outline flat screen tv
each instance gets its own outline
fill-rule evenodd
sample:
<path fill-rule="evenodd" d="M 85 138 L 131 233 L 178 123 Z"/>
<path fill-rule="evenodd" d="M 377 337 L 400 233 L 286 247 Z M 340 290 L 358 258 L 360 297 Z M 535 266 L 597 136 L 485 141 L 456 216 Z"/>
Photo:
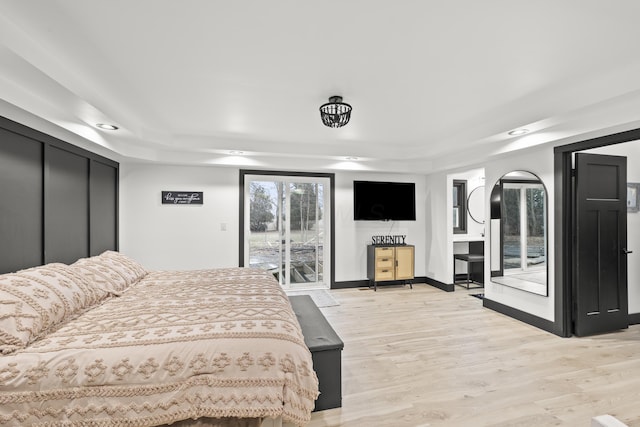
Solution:
<path fill-rule="evenodd" d="M 359 221 L 393 221 L 397 220 L 402 221 L 415 221 L 416 217 L 415 210 L 415 183 L 393 182 L 363 181 L 354 181 L 354 220 Z"/>

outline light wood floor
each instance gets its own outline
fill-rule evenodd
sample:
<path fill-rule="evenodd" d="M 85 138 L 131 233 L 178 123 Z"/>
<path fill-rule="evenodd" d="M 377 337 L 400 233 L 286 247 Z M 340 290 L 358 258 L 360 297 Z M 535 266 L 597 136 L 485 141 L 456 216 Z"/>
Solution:
<path fill-rule="evenodd" d="M 379 287 L 377 292 L 367 289 L 346 289 L 329 291 L 341 305 L 321 309 L 345 344 L 342 356 L 343 407 L 314 413 L 309 427 L 340 426 L 462 426 L 555 426 L 588 427 L 593 416 L 611 414 L 630 426 L 640 426 L 640 324 L 622 332 L 586 338 L 561 338 L 482 307 L 482 301 L 468 295 L 483 290 L 444 292 L 422 283 L 413 287 Z"/>

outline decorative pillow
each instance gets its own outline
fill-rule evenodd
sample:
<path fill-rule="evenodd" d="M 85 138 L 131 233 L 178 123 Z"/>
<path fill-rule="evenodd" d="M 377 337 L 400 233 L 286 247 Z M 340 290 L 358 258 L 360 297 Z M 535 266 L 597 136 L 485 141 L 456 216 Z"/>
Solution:
<path fill-rule="evenodd" d="M 19 271 L 15 273 L 0 275 L 0 352 L 7 353 L 26 346 L 54 326 L 61 323 L 104 298 L 107 294 L 94 289 L 84 278 L 67 265 L 58 263 L 52 263 L 46 265 Z"/>
<path fill-rule="evenodd" d="M 100 256 L 100 257 L 109 259 L 114 269 L 118 270 L 125 278 L 126 276 L 130 286 L 143 278 L 147 273 L 143 266 L 136 261 L 119 252 L 111 251 L 105 251 Z"/>
<path fill-rule="evenodd" d="M 96 288 L 114 295 L 119 295 L 130 286 L 138 281 L 147 274 L 146 270 L 137 262 L 120 253 L 112 251 L 106 251 L 100 255 L 81 259 L 70 266 L 74 269 Z"/>

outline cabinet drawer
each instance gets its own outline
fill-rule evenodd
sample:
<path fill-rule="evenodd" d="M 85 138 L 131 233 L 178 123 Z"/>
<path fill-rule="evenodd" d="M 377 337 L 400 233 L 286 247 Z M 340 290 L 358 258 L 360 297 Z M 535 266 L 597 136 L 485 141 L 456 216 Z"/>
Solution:
<path fill-rule="evenodd" d="M 394 278 L 394 272 L 392 268 L 376 268 L 375 275 L 375 280 L 378 281 L 393 280 Z"/>
<path fill-rule="evenodd" d="M 376 247 L 375 250 L 375 256 L 376 258 L 383 257 L 393 257 L 394 248 L 392 247 Z"/>
<path fill-rule="evenodd" d="M 382 258 L 377 258 L 375 263 L 376 269 L 385 269 L 394 267 L 394 261 L 393 257 L 380 257 Z"/>
<path fill-rule="evenodd" d="M 387 247 L 385 248 L 376 248 L 375 251 L 375 255 L 376 259 L 383 258 L 393 258 L 393 248 Z"/>

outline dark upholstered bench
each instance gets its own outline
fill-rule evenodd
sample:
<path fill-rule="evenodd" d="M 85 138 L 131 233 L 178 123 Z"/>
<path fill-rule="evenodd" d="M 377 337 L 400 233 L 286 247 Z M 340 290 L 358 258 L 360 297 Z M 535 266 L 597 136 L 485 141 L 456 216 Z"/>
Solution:
<path fill-rule="evenodd" d="M 308 295 L 289 296 L 290 301 L 301 327 L 305 342 L 312 355 L 314 370 L 318 378 L 320 395 L 316 401 L 314 412 L 332 408 L 341 407 L 342 394 L 341 389 L 341 352 L 344 346 L 342 341 L 325 318 L 320 310 Z"/>

